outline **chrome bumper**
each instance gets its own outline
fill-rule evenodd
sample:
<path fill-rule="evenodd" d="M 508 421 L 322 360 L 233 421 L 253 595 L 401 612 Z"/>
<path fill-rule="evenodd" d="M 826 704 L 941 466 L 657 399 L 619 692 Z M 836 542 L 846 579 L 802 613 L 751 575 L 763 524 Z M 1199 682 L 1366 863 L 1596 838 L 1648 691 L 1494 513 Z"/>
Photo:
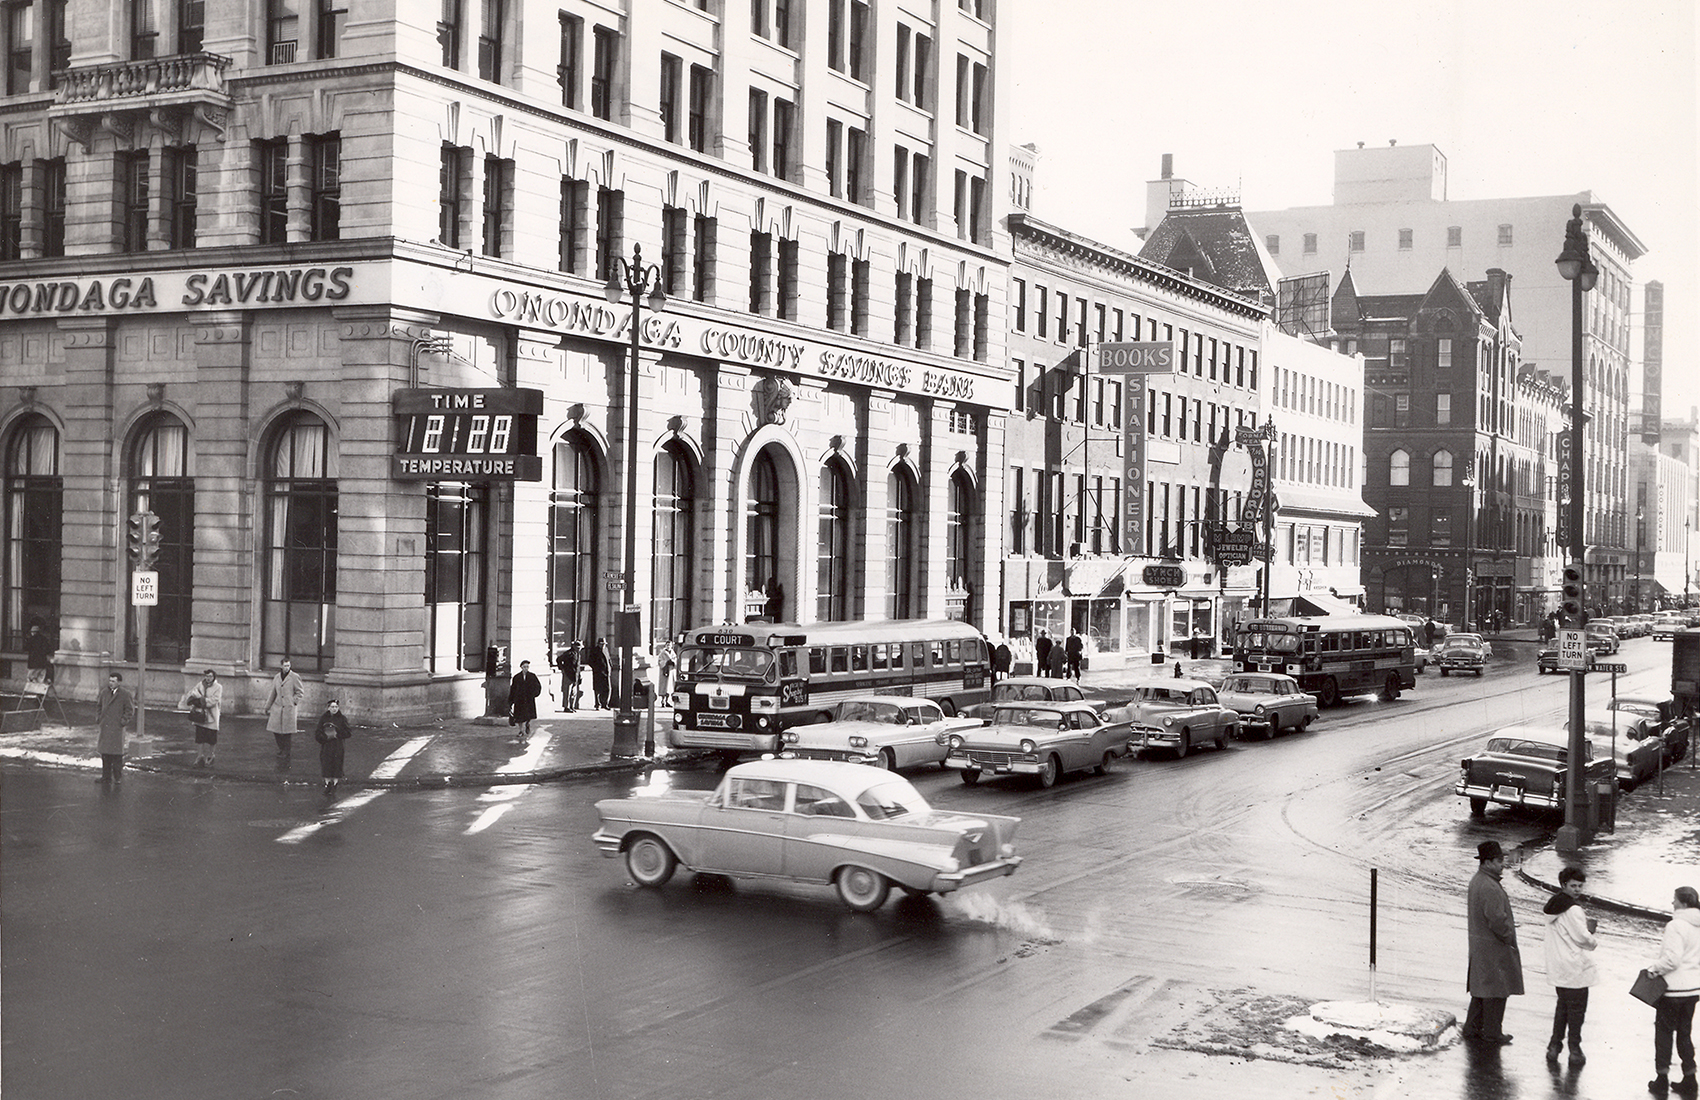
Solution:
<path fill-rule="evenodd" d="M 1487 787 L 1469 785 L 1460 783 L 1454 789 L 1456 795 L 1472 798 L 1479 798 L 1500 804 L 1555 809 L 1562 807 L 1562 801 L 1558 796 L 1550 794 L 1531 794 L 1522 788 L 1501 786 Z"/>
<path fill-rule="evenodd" d="M 944 872 L 934 877 L 934 890 L 939 893 L 946 893 L 990 879 L 1012 875 L 1022 861 L 1022 857 L 1013 856 L 993 861 L 955 872 Z"/>

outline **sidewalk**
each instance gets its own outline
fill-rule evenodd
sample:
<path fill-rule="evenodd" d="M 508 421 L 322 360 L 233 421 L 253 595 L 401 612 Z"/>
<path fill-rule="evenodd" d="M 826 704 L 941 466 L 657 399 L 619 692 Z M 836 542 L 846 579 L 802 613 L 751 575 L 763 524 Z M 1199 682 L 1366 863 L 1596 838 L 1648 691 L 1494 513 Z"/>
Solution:
<path fill-rule="evenodd" d="M 363 725 L 354 717 L 351 737 L 345 744 L 344 784 L 349 787 L 446 787 L 538 782 L 580 775 L 634 770 L 648 762 L 643 759 L 612 759 L 613 711 L 582 710 L 571 714 L 542 713 L 525 740 L 501 718 L 455 718 L 405 725 Z M 186 712 L 148 708 L 145 740 L 131 736 L 126 745 L 125 769 L 180 777 L 277 784 L 321 784 L 318 745 L 309 731 L 294 734 L 289 762 L 280 761 L 263 716 L 227 716 L 222 720 L 214 767 L 194 767 L 195 745 Z M 69 702 L 63 707 L 70 725 L 47 721 L 39 731 L 0 734 L 0 760 L 25 760 L 62 766 L 99 768 L 93 703 Z M 667 752 L 666 733 L 672 726 L 671 709 L 656 708 L 653 734 L 660 754 Z M 639 750 L 644 746 L 646 715 L 640 711 Z M 317 716 L 301 715 L 304 726 Z"/>

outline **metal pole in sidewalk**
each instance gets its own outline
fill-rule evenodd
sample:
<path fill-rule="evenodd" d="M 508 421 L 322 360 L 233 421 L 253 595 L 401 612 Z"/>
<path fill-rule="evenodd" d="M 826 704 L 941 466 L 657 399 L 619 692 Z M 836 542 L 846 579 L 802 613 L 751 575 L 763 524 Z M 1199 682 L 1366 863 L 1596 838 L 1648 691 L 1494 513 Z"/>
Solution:
<path fill-rule="evenodd" d="M 1371 867 L 1370 872 L 1369 918 L 1369 999 L 1372 1004 L 1377 1003 L 1377 920 L 1378 898 L 1378 869 Z"/>

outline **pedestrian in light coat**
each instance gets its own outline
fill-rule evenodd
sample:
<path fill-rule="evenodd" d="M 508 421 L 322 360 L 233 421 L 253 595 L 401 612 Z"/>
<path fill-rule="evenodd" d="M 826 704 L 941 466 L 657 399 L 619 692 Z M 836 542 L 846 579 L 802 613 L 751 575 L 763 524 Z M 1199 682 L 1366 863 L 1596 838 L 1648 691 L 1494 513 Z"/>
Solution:
<path fill-rule="evenodd" d="M 1683 886 L 1674 891 L 1671 918 L 1664 927 L 1657 959 L 1645 968 L 1651 974 L 1664 977 L 1667 984 L 1666 993 L 1655 1003 L 1655 1078 L 1648 1083 L 1649 1092 L 1662 1097 L 1672 1091 L 1693 1098 L 1700 1089 L 1696 1079 L 1696 1058 L 1692 1036 L 1692 1024 L 1697 1002 L 1700 998 L 1700 895 L 1693 887 Z M 1673 1042 L 1683 1073 L 1682 1079 L 1673 1086 L 1668 1080 Z"/>
<path fill-rule="evenodd" d="M 1504 868 L 1504 853 L 1496 841 L 1485 841 L 1478 845 L 1478 870 L 1469 883 L 1467 905 L 1468 951 L 1467 990 L 1472 998 L 1461 1031 L 1463 1038 L 1494 1046 L 1509 1044 L 1513 1038 L 1502 1030 L 1507 997 L 1524 993 L 1520 953 L 1516 937 L 1515 920 L 1507 894 L 1500 881 Z"/>
<path fill-rule="evenodd" d="M 300 676 L 293 671 L 290 659 L 285 657 L 280 662 L 278 671 L 270 683 L 264 706 L 267 716 L 267 730 L 273 734 L 277 745 L 277 758 L 285 764 L 289 761 L 292 749 L 292 737 L 298 726 L 298 708 L 305 696 L 305 685 Z"/>
<path fill-rule="evenodd" d="M 1577 1066 L 1586 1062 L 1581 1046 L 1581 1031 L 1588 1004 L 1589 987 L 1597 981 L 1597 970 L 1592 955 L 1598 942 L 1594 934 L 1596 923 L 1580 907 L 1578 900 L 1583 891 L 1587 875 L 1580 867 L 1566 866 L 1559 871 L 1560 889 L 1542 909 L 1546 919 L 1545 956 L 1547 977 L 1557 990 L 1552 1033 L 1546 1051 L 1547 1062 L 1556 1063 L 1567 1035 L 1570 1046 L 1570 1063 Z"/>
<path fill-rule="evenodd" d="M 109 674 L 107 688 L 101 692 L 98 703 L 97 719 L 99 730 L 97 747 L 102 759 L 102 778 L 96 782 L 121 785 L 126 728 L 135 716 L 134 696 L 122 685 L 122 675 L 115 672 Z"/>
<path fill-rule="evenodd" d="M 189 712 L 196 748 L 195 765 L 213 765 L 220 724 L 223 690 L 215 670 L 207 669 L 202 679 L 185 692 L 178 705 Z"/>

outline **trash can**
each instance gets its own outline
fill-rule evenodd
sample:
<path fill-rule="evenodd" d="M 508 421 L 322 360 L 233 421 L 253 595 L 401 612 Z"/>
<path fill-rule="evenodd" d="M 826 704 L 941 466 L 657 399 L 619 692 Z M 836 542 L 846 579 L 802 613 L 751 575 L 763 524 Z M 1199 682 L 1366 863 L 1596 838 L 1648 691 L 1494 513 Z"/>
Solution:
<path fill-rule="evenodd" d="M 1595 831 L 1615 833 L 1615 805 L 1618 788 L 1616 780 L 1596 783 L 1594 790 Z"/>

